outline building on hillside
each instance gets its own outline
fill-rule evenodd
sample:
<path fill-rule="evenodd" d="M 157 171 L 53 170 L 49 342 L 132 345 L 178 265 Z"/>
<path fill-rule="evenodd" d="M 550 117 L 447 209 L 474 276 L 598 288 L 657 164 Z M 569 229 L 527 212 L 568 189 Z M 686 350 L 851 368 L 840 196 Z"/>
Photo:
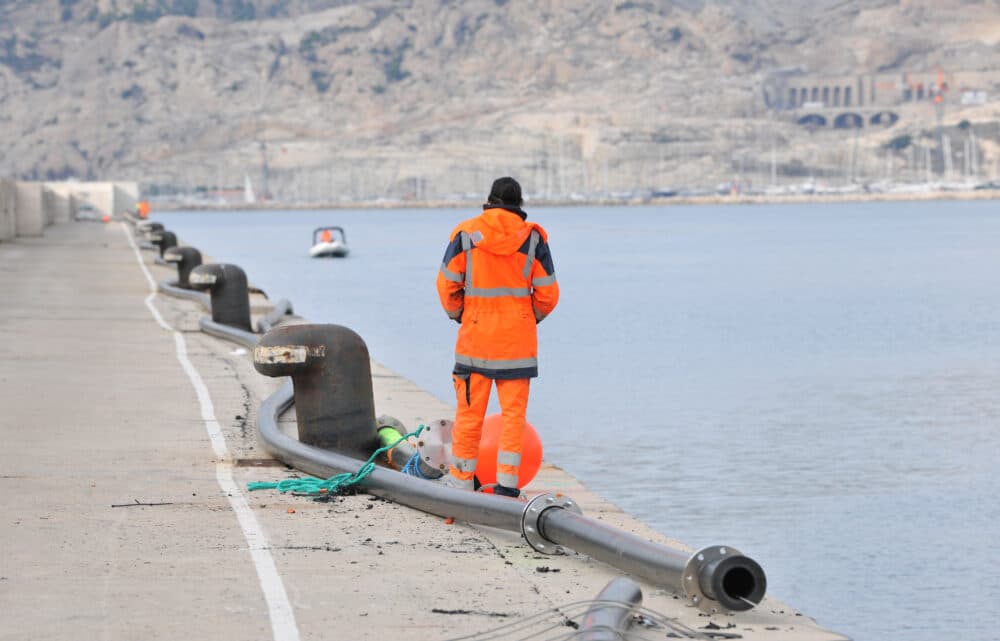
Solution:
<path fill-rule="evenodd" d="M 767 108 L 780 111 L 797 110 L 861 109 L 874 110 L 900 107 L 905 104 L 918 102 L 968 104 L 986 103 L 1000 86 L 1000 71 L 978 72 L 949 72 L 940 70 L 925 72 L 872 73 L 853 75 L 836 75 L 805 73 L 797 70 L 772 73 L 764 82 L 760 94 Z"/>

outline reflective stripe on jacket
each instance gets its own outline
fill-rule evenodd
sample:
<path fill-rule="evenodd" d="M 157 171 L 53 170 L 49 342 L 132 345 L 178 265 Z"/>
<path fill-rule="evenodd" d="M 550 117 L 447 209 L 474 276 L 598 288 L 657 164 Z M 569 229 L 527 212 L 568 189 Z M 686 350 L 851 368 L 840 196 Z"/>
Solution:
<path fill-rule="evenodd" d="M 480 216 L 464 221 L 453 230 L 437 279 L 437 288 L 442 305 L 449 317 L 461 323 L 456 346 L 455 373 L 475 372 L 494 379 L 530 378 L 537 376 L 537 324 L 555 308 L 560 295 L 545 231 L 540 225 L 525 221 L 516 212 L 500 207 L 493 207 L 485 210 Z"/>

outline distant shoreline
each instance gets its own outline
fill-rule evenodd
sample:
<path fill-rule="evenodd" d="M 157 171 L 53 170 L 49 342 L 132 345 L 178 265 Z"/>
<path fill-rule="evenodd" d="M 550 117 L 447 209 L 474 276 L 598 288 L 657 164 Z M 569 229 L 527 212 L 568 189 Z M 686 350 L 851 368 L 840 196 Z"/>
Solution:
<path fill-rule="evenodd" d="M 524 202 L 526 207 L 636 206 L 780 204 L 800 204 L 854 202 L 1000 200 L 1000 189 L 958 191 L 954 190 L 941 190 L 918 192 L 795 194 L 746 194 L 662 197 L 625 200 L 615 199 L 560 200 L 533 200 Z M 479 202 L 442 200 L 438 201 L 369 201 L 326 203 L 322 202 L 306 203 L 285 203 L 277 201 L 268 201 L 253 203 L 219 203 L 164 201 L 153 201 L 153 208 L 163 211 L 317 210 L 377 209 L 439 209 L 450 208 L 461 209 L 480 206 Z"/>

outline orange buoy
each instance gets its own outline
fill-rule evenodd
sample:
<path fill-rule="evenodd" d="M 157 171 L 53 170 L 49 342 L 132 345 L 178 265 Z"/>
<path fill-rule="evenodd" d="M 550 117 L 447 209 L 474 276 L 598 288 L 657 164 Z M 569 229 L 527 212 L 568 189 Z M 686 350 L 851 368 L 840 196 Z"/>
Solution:
<path fill-rule="evenodd" d="M 483 426 L 476 470 L 476 476 L 481 484 L 486 485 L 496 483 L 496 462 L 500 436 L 502 428 L 502 415 L 494 414 L 485 418 Z M 519 468 L 518 487 L 523 488 L 535 477 L 541 465 L 543 454 L 543 447 L 537 432 L 530 422 L 526 422 L 522 440 L 521 462 Z"/>
<path fill-rule="evenodd" d="M 110 215 L 106 214 L 101 217 L 102 222 L 107 223 L 110 221 Z"/>

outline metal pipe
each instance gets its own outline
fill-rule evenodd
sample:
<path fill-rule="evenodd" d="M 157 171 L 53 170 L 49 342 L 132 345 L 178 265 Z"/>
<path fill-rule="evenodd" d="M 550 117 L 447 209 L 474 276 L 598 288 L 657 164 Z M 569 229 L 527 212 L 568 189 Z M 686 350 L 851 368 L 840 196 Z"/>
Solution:
<path fill-rule="evenodd" d="M 260 339 L 260 336 L 245 330 L 216 322 L 208 317 L 204 317 L 199 321 L 199 326 L 202 331 L 210 335 L 239 343 L 252 350 Z M 287 407 L 281 410 L 285 411 Z"/>
<path fill-rule="evenodd" d="M 433 514 L 519 532 L 524 503 L 509 498 L 460 490 L 410 476 L 386 468 L 376 467 L 365 480 L 366 492 Z M 305 444 L 283 433 L 278 427 L 278 417 L 294 404 L 294 392 L 291 379 L 287 377 L 281 387 L 263 401 L 258 412 L 258 434 L 266 450 L 280 460 L 300 470 L 321 478 L 327 478 L 340 473 L 357 471 L 364 462 L 351 457 Z M 260 336 L 204 318 L 200 322 L 201 329 L 211 335 L 236 342 L 250 349 L 257 346 Z"/>
<path fill-rule="evenodd" d="M 766 591 L 766 575 L 758 563 L 733 548 L 725 546 L 713 546 L 701 549 L 693 555 L 651 542 L 629 533 L 581 516 L 569 510 L 556 510 L 546 509 L 538 516 L 538 529 L 543 538 L 606 562 L 624 571 L 647 579 L 653 583 L 681 588 L 696 606 L 710 612 L 748 610 L 761 601 Z M 613 550 L 613 560 L 608 560 L 608 550 Z"/>
<path fill-rule="evenodd" d="M 174 297 L 187 299 L 195 301 L 202 305 L 206 310 L 211 310 L 211 305 L 210 296 L 205 292 L 181 288 L 176 283 L 165 281 L 160 281 L 157 286 L 158 291 Z"/>
<path fill-rule="evenodd" d="M 256 327 L 256 331 L 261 334 L 267 333 L 269 331 L 282 320 L 285 316 L 294 314 L 294 310 L 290 301 L 286 299 L 281 299 L 274 303 L 273 309 L 266 315 L 257 321 Z"/>
<path fill-rule="evenodd" d="M 692 555 L 638 537 L 582 515 L 579 506 L 565 495 L 544 494 L 535 497 L 527 504 L 510 498 L 452 488 L 377 466 L 362 483 L 366 492 L 428 513 L 521 533 L 533 548 L 544 553 L 561 553 L 567 548 L 583 553 L 620 570 L 688 595 L 691 603 L 708 612 L 742 611 L 750 609 L 763 598 L 767 587 L 763 569 L 753 560 L 728 547 L 705 548 Z M 294 404 L 294 392 L 291 380 L 287 380 L 278 390 L 262 402 L 257 419 L 258 434 L 265 449 L 284 463 L 320 478 L 327 478 L 340 473 L 357 471 L 364 462 L 348 456 L 308 445 L 286 435 L 278 427 L 278 417 Z M 251 333 L 206 319 L 201 320 L 201 328 L 210 334 L 240 343 L 251 349 L 257 345 L 258 337 Z"/>
<path fill-rule="evenodd" d="M 579 632 L 573 639 L 583 641 L 620 641 L 628 627 L 628 618 L 633 609 L 642 604 L 642 592 L 640 586 L 629 578 L 619 577 L 609 582 L 599 594 L 595 602 L 584 615 Z"/>
<path fill-rule="evenodd" d="M 376 467 L 362 483 L 367 492 L 428 513 L 509 530 L 517 531 L 523 507 L 523 503 L 509 498 L 449 488 L 435 482 L 408 476 L 387 468 Z M 291 382 L 287 381 L 282 387 L 263 402 L 258 415 L 258 432 L 265 449 L 283 462 L 320 478 L 326 478 L 343 472 L 357 472 L 363 461 L 331 451 L 307 445 L 282 433 L 277 426 L 277 417 L 295 402 Z"/>

